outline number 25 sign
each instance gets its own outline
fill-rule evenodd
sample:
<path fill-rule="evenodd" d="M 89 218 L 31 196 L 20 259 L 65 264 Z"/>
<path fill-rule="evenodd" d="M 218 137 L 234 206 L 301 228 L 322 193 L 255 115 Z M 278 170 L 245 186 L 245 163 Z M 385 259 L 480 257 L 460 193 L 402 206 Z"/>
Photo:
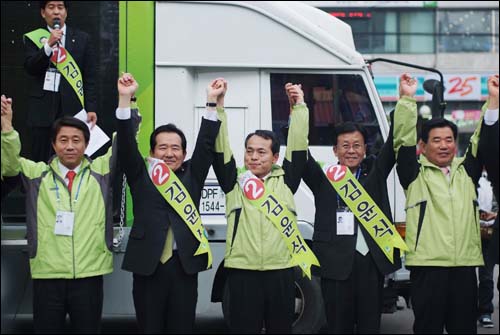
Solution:
<path fill-rule="evenodd" d="M 481 96 L 481 83 L 480 76 L 476 75 L 449 75 L 445 77 L 445 100 L 480 100 Z"/>

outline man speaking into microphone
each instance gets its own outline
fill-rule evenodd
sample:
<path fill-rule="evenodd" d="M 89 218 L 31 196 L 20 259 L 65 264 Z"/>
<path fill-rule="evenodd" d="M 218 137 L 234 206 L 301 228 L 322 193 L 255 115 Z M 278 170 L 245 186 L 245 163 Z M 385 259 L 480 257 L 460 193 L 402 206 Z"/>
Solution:
<path fill-rule="evenodd" d="M 27 123 L 32 133 L 31 159 L 35 161 L 47 161 L 52 153 L 50 141 L 50 129 L 55 120 L 66 115 L 72 116 L 84 109 L 87 113 L 87 121 L 95 125 L 97 121 L 96 108 L 96 66 L 90 36 L 86 33 L 66 25 L 67 13 L 67 1 L 40 1 L 41 17 L 46 21 L 46 26 L 28 33 L 24 35 L 25 54 L 24 67 L 31 79 L 28 93 L 29 97 Z"/>

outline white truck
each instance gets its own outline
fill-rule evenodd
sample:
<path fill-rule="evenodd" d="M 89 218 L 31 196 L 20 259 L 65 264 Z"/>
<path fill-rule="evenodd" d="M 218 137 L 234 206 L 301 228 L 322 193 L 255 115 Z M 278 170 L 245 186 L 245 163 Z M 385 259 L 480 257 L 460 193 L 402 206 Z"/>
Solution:
<path fill-rule="evenodd" d="M 132 2 L 122 1 L 120 5 L 120 70 L 133 73 L 140 83 L 138 101 L 143 119 L 139 140 L 143 154 L 147 154 L 149 133 L 158 125 L 172 122 L 185 131 L 188 144 L 188 158 L 191 154 L 206 103 L 205 88 L 209 81 L 217 77 L 224 77 L 229 83 L 225 107 L 228 117 L 230 140 L 237 164 L 243 166 L 244 141 L 245 135 L 257 129 L 271 129 L 279 133 L 288 121 L 288 101 L 283 89 L 286 82 L 301 83 L 310 112 L 310 149 L 319 161 L 334 162 L 331 131 L 336 124 L 346 121 L 360 122 L 367 128 L 370 152 L 375 153 L 387 136 L 389 128 L 386 116 L 369 70 L 362 56 L 356 51 L 350 26 L 320 10 L 299 2 L 235 1 L 178 1 Z M 225 248 L 226 228 L 224 196 L 212 170 L 207 180 L 200 207 L 203 222 L 207 230 L 214 257 L 213 268 L 200 274 L 197 313 L 203 313 L 213 305 L 212 300 L 219 301 L 224 299 L 224 277 L 215 275 L 223 258 Z M 132 275 L 121 268 L 131 217 L 129 209 L 123 239 L 115 251 L 115 269 L 112 275 L 105 276 L 104 317 L 135 315 L 132 298 Z M 317 331 L 325 323 L 318 277 L 310 281 L 297 271 L 297 284 L 295 333 L 309 333 Z M 303 182 L 295 196 L 297 206 L 299 227 L 305 239 L 311 243 L 315 212 L 313 195 Z M 404 197 L 394 170 L 387 180 L 394 222 L 404 222 Z M 27 263 L 20 267 L 18 260 L 2 264 L 2 306 L 4 306 L 4 285 L 20 286 L 24 284 L 19 278 L 27 278 Z M 9 227 L 5 223 L 2 227 L 2 250 L 14 254 L 23 245 L 22 228 L 5 233 Z M 408 272 L 403 269 L 387 278 L 386 283 L 390 307 L 394 308 L 397 296 L 394 284 L 408 281 Z M 15 314 L 28 316 L 31 312 L 31 284 L 16 305 Z M 24 277 L 11 277 L 10 272 L 24 272 Z M 283 144 L 280 156 L 285 156 Z M 10 277 L 19 279 L 9 281 Z"/>

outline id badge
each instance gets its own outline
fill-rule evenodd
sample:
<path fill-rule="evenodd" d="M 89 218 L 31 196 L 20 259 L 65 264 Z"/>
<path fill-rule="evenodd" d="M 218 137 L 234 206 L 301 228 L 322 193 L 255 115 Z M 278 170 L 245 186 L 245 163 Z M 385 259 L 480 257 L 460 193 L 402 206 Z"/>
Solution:
<path fill-rule="evenodd" d="M 348 211 L 346 211 L 338 210 L 336 214 L 337 235 L 354 235 L 354 216 L 352 212 Z"/>
<path fill-rule="evenodd" d="M 74 212 L 58 211 L 56 213 L 56 217 L 55 228 L 54 233 L 57 235 L 72 236 L 74 223 Z"/>
<path fill-rule="evenodd" d="M 60 82 L 61 74 L 54 69 L 48 69 L 45 76 L 44 85 L 43 89 L 47 91 L 58 92 L 58 90 Z"/>

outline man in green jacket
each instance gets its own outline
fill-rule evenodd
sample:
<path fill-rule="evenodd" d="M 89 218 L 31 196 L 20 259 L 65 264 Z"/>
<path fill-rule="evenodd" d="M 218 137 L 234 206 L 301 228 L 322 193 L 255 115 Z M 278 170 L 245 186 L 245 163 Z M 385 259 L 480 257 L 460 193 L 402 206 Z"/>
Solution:
<path fill-rule="evenodd" d="M 298 231 L 293 194 L 298 188 L 307 155 L 307 140 L 302 143 L 294 142 L 294 135 L 303 124 L 308 124 L 308 111 L 303 101 L 297 101 L 291 112 L 291 117 L 298 119 L 293 123 L 298 126 L 290 129 L 287 149 L 284 164 L 289 164 L 292 160 L 300 160 L 304 164 L 297 164 L 286 173 L 276 163 L 279 157 L 279 143 L 277 137 L 272 131 L 258 130 L 248 135 L 245 141 L 244 169 L 238 170 L 229 145 L 226 115 L 224 111 L 224 93 L 218 96 L 216 105 L 219 119 L 222 123 L 215 145 L 214 169 L 221 187 L 226 194 L 226 215 L 228 224 L 224 265 L 227 270 L 227 283 L 229 290 L 229 327 L 232 333 L 260 333 L 263 325 L 268 333 L 291 333 L 295 303 L 294 266 L 299 265 L 309 277 L 311 264 L 319 265 L 317 260 Z"/>
<path fill-rule="evenodd" d="M 409 250 L 406 254 L 406 264 L 411 272 L 411 294 L 415 320 L 413 328 L 415 333 L 442 333 L 444 328 L 450 333 L 476 333 L 477 289 L 476 266 L 483 266 L 476 189 L 482 170 L 482 162 L 474 149 L 469 146 L 465 157 L 455 158 L 457 134 L 457 126 L 446 119 L 435 118 L 423 124 L 420 144 L 423 155 L 417 158 L 416 153 L 417 136 L 416 132 L 417 112 L 415 100 L 409 97 L 402 96 L 396 108 L 394 119 L 394 146 L 399 177 L 406 194 L 406 240 Z M 483 109 L 496 110 L 496 116 L 498 120 L 498 77 L 496 89 L 491 79 L 488 82 L 489 98 Z M 400 80 L 400 93 L 406 87 L 416 87 L 417 83 L 409 74 L 403 74 Z M 499 145 L 497 141 L 489 144 L 491 149 Z"/>
<path fill-rule="evenodd" d="M 52 129 L 52 144 L 56 155 L 47 163 L 42 162 L 36 163 L 20 156 L 21 145 L 19 135 L 12 127 L 12 101 L 2 96 L 1 120 L 2 124 L 1 140 L 2 162 L 2 173 L 6 176 L 15 176 L 19 174 L 26 193 L 26 218 L 31 274 L 33 281 L 33 311 L 35 332 L 46 333 L 63 333 L 67 312 L 69 314 L 74 332 L 97 333 L 100 329 L 103 299 L 103 275 L 113 272 L 112 250 L 112 201 L 111 192 L 112 168 L 111 149 L 107 154 L 92 161 L 84 153 L 90 138 L 89 128 L 84 122 L 72 117 L 65 117 L 56 121 Z"/>

